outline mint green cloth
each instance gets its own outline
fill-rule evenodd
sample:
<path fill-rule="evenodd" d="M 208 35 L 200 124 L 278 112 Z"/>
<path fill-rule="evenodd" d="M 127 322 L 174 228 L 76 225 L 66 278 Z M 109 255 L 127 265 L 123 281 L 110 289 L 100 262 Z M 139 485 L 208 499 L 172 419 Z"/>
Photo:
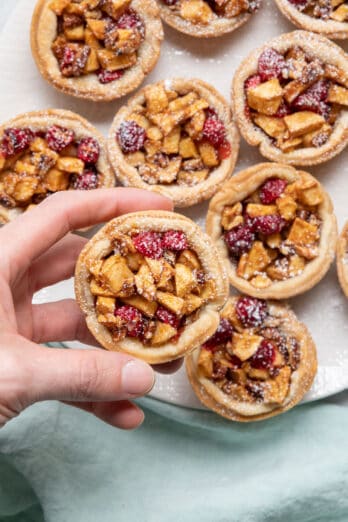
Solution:
<path fill-rule="evenodd" d="M 32 407 L 0 431 L 0 521 L 88 522 L 273 522 L 348 521 L 348 453 L 347 448 L 348 408 L 325 401 L 302 406 L 278 418 L 250 425 L 230 423 L 209 412 L 183 409 L 151 399 L 139 401 L 146 410 L 145 424 L 136 432 L 122 432 L 107 426 L 88 414 L 57 403 L 43 403 Z"/>

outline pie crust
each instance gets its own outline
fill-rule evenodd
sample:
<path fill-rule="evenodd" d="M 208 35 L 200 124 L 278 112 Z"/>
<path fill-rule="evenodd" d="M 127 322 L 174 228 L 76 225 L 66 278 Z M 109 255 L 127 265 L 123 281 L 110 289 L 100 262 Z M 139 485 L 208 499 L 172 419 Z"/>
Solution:
<path fill-rule="evenodd" d="M 298 171 L 290 166 L 279 164 L 266 163 L 256 165 L 239 173 L 223 186 L 211 201 L 207 215 L 206 230 L 217 247 L 221 257 L 224 261 L 231 285 L 246 294 L 265 299 L 285 299 L 305 292 L 317 284 L 326 274 L 334 258 L 337 238 L 337 225 L 330 197 L 319 182 L 306 172 Z M 288 251 L 287 258 L 295 253 L 296 260 L 300 256 L 302 264 L 301 268 L 285 275 L 284 279 L 277 280 L 268 270 L 269 265 L 262 270 L 253 272 L 247 279 L 238 275 L 239 265 L 242 256 L 238 256 L 235 262 L 230 259 L 229 252 L 222 234 L 221 221 L 223 212 L 226 205 L 230 206 L 245 200 L 258 190 L 266 181 L 274 178 L 285 180 L 290 186 L 312 186 L 320 197 L 321 202 L 315 207 L 316 216 L 320 220 L 315 232 L 318 236 L 316 243 L 314 255 L 298 252 L 301 248 L 296 248 L 297 244 L 309 246 L 310 241 L 305 234 L 303 243 L 297 237 L 297 243 L 285 240 L 285 245 L 291 246 Z M 268 237 L 261 234 L 261 239 L 253 238 L 253 244 L 260 241 L 270 255 L 276 252 L 275 258 L 279 260 L 284 256 L 266 242 Z M 293 226 L 298 217 L 297 210 L 301 209 L 295 207 L 296 212 L 286 227 Z M 307 220 L 301 216 L 300 225 L 306 225 L 302 219 Z M 272 267 L 275 261 L 272 256 Z M 268 246 L 272 249 L 267 250 Z"/>
<path fill-rule="evenodd" d="M 77 262 L 75 276 L 75 291 L 78 303 L 86 317 L 86 322 L 89 329 L 94 336 L 105 349 L 113 351 L 121 351 L 144 360 L 151 364 L 164 363 L 181 357 L 203 343 L 217 328 L 219 321 L 219 311 L 227 299 L 228 285 L 226 277 L 216 251 L 210 240 L 195 223 L 184 216 L 169 212 L 161 211 L 149 211 L 129 214 L 116 218 L 103 227 L 84 248 Z M 127 336 L 116 343 L 109 330 L 98 321 L 95 304 L 95 300 L 90 288 L 91 273 L 89 268 L 95 261 L 105 258 L 113 249 L 112 240 L 120 234 L 129 234 L 147 231 L 162 233 L 173 230 L 183 232 L 186 236 L 190 249 L 196 253 L 205 273 L 213 283 L 214 290 L 210 296 L 196 312 L 192 322 L 186 323 L 178 339 L 174 341 L 170 340 L 159 346 L 144 345 L 138 338 Z"/>
<path fill-rule="evenodd" d="M 329 137 L 322 145 L 305 147 L 300 145 L 296 148 L 284 152 L 275 145 L 275 140 L 270 137 L 258 126 L 253 123 L 246 110 L 245 82 L 257 72 L 259 58 L 262 53 L 271 49 L 283 54 L 291 49 L 300 48 L 311 57 L 317 58 L 325 65 L 335 66 L 344 75 L 341 80 L 345 88 L 348 88 L 348 61 L 346 53 L 338 46 L 324 37 L 316 34 L 302 31 L 295 31 L 275 38 L 253 52 L 242 62 L 235 75 L 232 87 L 232 100 L 237 123 L 242 135 L 250 145 L 258 146 L 261 154 L 270 160 L 299 166 L 312 165 L 324 162 L 332 158 L 344 149 L 348 142 L 348 110 L 342 106 Z"/>
<path fill-rule="evenodd" d="M 340 236 L 339 236 L 337 244 L 337 254 L 336 252 L 337 260 L 337 269 L 339 281 L 343 291 L 348 299 L 348 246 L 348 222 L 346 222 Z"/>
<path fill-rule="evenodd" d="M 186 367 L 189 379 L 195 393 L 203 405 L 220 415 L 230 420 L 241 422 L 247 422 L 263 420 L 283 413 L 298 404 L 311 387 L 317 370 L 317 360 L 315 344 L 305 325 L 299 321 L 294 313 L 286 306 L 271 301 L 267 303 L 270 318 L 285 335 L 295 339 L 299 350 L 300 356 L 297 368 L 292 370 L 290 376 L 290 386 L 287 382 L 288 389 L 285 398 L 278 396 L 276 400 L 266 402 L 261 398 L 253 401 L 243 400 L 244 396 L 232 396 L 227 393 L 214 382 L 197 369 L 200 352 L 204 347 L 199 348 L 186 357 Z M 238 297 L 231 297 L 222 311 L 220 316 L 224 316 L 225 310 L 229 307 L 234 307 Z M 260 381 L 256 380 L 256 384 L 260 384 Z M 268 382 L 272 382 L 271 376 Z M 269 396 L 272 397 L 272 389 Z M 267 383 L 265 387 L 267 394 Z"/>
<path fill-rule="evenodd" d="M 62 75 L 58 62 L 51 48 L 57 34 L 57 17 L 50 7 L 52 0 L 38 0 L 33 15 L 31 27 L 31 46 L 34 59 L 42 76 L 57 89 L 71 96 L 97 101 L 108 101 L 122 97 L 138 88 L 145 78 L 152 70 L 158 61 L 160 53 L 160 46 L 163 39 L 163 30 L 158 7 L 155 0 L 132 0 L 130 7 L 140 14 L 146 29 L 145 39 L 137 51 L 137 60 L 135 64 L 126 70 L 122 77 L 110 83 L 104 84 L 100 83 L 96 74 L 87 74 L 79 77 L 67 78 Z"/>
<path fill-rule="evenodd" d="M 176 207 L 186 207 L 210 198 L 221 184 L 232 175 L 237 159 L 239 148 L 239 134 L 232 118 L 230 109 L 224 98 L 210 85 L 198 79 L 188 79 L 178 78 L 159 82 L 150 86 L 146 86 L 130 99 L 127 105 L 123 106 L 116 115 L 111 128 L 108 141 L 109 158 L 118 179 L 123 185 L 136 187 L 160 193 L 172 199 Z M 146 95 L 152 88 L 163 88 L 167 94 L 175 92 L 182 96 L 192 93 L 198 94 L 199 98 L 204 100 L 215 110 L 220 121 L 224 124 L 225 132 L 225 138 L 229 147 L 228 157 L 219 161 L 219 166 L 209 168 L 210 173 L 203 181 L 190 185 L 186 183 L 181 185 L 175 181 L 170 184 L 151 184 L 145 181 L 140 175 L 137 167 L 130 164 L 122 150 L 117 139 L 117 134 L 121 125 L 125 120 L 130 119 L 130 115 L 137 110 L 143 111 L 142 107 L 146 104 Z"/>
<path fill-rule="evenodd" d="M 50 109 L 46 110 L 30 112 L 22 114 L 3 124 L 0 128 L 0 136 L 3 136 L 6 129 L 13 128 L 17 129 L 28 128 L 33 131 L 44 131 L 53 126 L 59 126 L 75 133 L 75 141 L 84 138 L 93 138 L 98 142 L 100 150 L 98 160 L 95 166 L 98 173 L 98 188 L 109 188 L 115 186 L 115 177 L 108 160 L 105 139 L 89 122 L 80 116 L 70 111 L 58 109 Z M 0 203 L 0 224 L 4 224 L 12 220 L 23 212 L 32 202 L 27 205 L 24 204 L 19 206 L 10 207 Z M 8 159 L 9 165 L 16 161 L 22 155 L 20 154 Z M 4 180 L 1 176 L 0 170 L 0 196 L 4 189 Z M 2 156 L 0 151 L 0 160 L 5 162 L 4 166 L 2 170 L 7 169 L 6 164 L 6 160 L 2 160 Z M 70 155 L 63 149 L 63 154 Z"/>
<path fill-rule="evenodd" d="M 287 0 L 276 0 L 277 5 L 284 15 L 294 24 L 298 27 L 304 30 L 322 34 L 332 39 L 344 39 L 348 38 L 348 23 L 335 20 L 330 18 L 325 20 L 309 15 L 296 8 L 297 7 Z"/>
<path fill-rule="evenodd" d="M 170 26 L 183 33 L 195 37 L 206 38 L 217 37 L 233 31 L 247 22 L 254 12 L 258 9 L 260 2 L 253 2 L 258 5 L 250 12 L 244 10 L 235 16 L 228 18 L 223 16 L 219 16 L 214 13 L 211 20 L 207 23 L 194 23 L 191 21 L 182 17 L 179 12 L 176 12 L 167 5 L 162 0 L 158 0 L 158 2 L 162 19 Z M 239 4 L 243 4 L 243 2 L 239 2 Z"/>

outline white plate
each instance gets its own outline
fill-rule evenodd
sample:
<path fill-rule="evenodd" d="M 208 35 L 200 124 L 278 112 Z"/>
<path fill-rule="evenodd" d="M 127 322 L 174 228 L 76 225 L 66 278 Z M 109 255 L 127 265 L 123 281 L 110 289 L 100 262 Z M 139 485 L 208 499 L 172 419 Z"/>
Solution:
<path fill-rule="evenodd" d="M 160 79 L 178 76 L 199 77 L 213 84 L 224 96 L 229 97 L 232 77 L 241 60 L 255 47 L 276 35 L 295 28 L 278 12 L 274 3 L 266 0 L 262 8 L 247 25 L 228 36 L 209 40 L 195 40 L 165 27 L 166 38 L 159 63 L 148 79 L 147 83 Z M 125 100 L 112 103 L 95 104 L 64 96 L 46 84 L 37 71 L 31 56 L 29 42 L 29 24 L 35 0 L 21 0 L 9 20 L 0 38 L 0 61 L 2 65 L 0 121 L 4 121 L 21 112 L 50 107 L 71 109 L 82 114 L 106 134 L 116 111 Z M 339 392 L 348 387 L 348 325 L 347 321 L 348 305 L 339 288 L 335 272 L 333 268 L 324 281 L 304 296 L 292 300 L 292 306 L 298 315 L 309 327 L 317 344 L 319 359 L 319 371 L 314 386 L 306 399 L 313 400 Z M 308 169 L 322 181 L 332 196 L 340 225 L 348 218 L 346 188 L 348 184 L 347 148 L 340 156 L 322 166 Z M 183 370 L 172 376 L 158 376 L 157 383 L 152 393 L 154 397 L 188 407 L 199 407 L 199 403 L 192 392 Z M 73 296 L 72 285 L 70 281 L 42 290 L 36 297 L 37 302 L 50 301 Z M 257 151 L 242 143 L 237 171 L 263 160 Z M 203 225 L 206 204 L 189 209 L 184 213 Z"/>

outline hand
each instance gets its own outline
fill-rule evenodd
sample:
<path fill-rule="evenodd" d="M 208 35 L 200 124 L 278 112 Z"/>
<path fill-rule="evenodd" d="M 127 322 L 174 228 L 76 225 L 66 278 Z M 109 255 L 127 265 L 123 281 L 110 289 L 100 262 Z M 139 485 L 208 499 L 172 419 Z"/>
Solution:
<path fill-rule="evenodd" d="M 136 428 L 144 419 L 143 412 L 129 400 L 150 392 L 154 382 L 154 372 L 150 366 L 125 354 L 109 352 L 102 350 L 67 350 L 48 348 L 39 344 L 52 341 L 78 340 L 86 344 L 98 345 L 88 330 L 83 315 L 74 299 L 39 305 L 32 305 L 33 294 L 42 288 L 73 276 L 76 259 L 87 240 L 69 232 L 106 221 L 121 214 L 138 210 L 155 209 L 172 210 L 172 205 L 168 200 L 156 194 L 135 189 L 117 188 L 87 192 L 74 191 L 54 194 L 36 208 L 22 215 L 0 230 L 1 257 L 0 262 L 0 428 L 34 402 L 46 400 L 61 400 L 92 413 L 109 424 L 126 429 Z M 165 371 L 173 370 L 177 364 L 161 367 Z"/>

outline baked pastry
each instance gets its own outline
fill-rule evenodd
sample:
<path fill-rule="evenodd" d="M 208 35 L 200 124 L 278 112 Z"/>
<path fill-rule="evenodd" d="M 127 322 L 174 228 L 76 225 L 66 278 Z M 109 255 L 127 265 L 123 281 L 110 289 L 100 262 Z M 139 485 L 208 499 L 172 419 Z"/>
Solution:
<path fill-rule="evenodd" d="M 322 34 L 330 38 L 337 39 L 343 39 L 348 38 L 348 2 L 344 0 L 290 0 L 276 0 L 277 5 L 283 13 L 289 20 L 302 29 Z"/>
<path fill-rule="evenodd" d="M 302 293 L 310 289 L 322 279 L 328 270 L 334 257 L 337 237 L 337 226 L 330 197 L 319 182 L 308 173 L 295 170 L 293 167 L 279 164 L 266 163 L 253 166 L 235 175 L 215 196 L 210 203 L 207 218 L 207 231 L 218 248 L 229 274 L 230 283 L 241 292 L 260 298 L 285 299 Z"/>
<path fill-rule="evenodd" d="M 31 32 L 31 45 L 34 58 L 42 76 L 56 88 L 72 96 L 98 101 L 106 101 L 115 99 L 134 91 L 156 64 L 160 53 L 160 45 L 163 38 L 163 31 L 156 0 L 38 0 L 32 19 Z"/>
<path fill-rule="evenodd" d="M 177 207 L 185 207 L 209 198 L 215 193 L 219 185 L 230 177 L 237 159 L 239 147 L 239 135 L 231 116 L 230 108 L 222 96 L 211 85 L 196 79 L 174 79 L 163 81 L 147 86 L 130 99 L 128 103 L 117 114 L 112 125 L 108 141 L 109 157 L 118 178 L 123 185 L 136 187 L 158 192 L 172 199 Z"/>
<path fill-rule="evenodd" d="M 115 177 L 108 161 L 104 137 L 86 120 L 71 111 L 52 109 L 22 114 L 0 126 L 0 223 L 4 224 L 26 210 L 31 208 L 53 193 L 64 190 L 87 190 L 115 186 Z"/>
<path fill-rule="evenodd" d="M 311 387 L 317 370 L 316 347 L 305 325 L 298 321 L 294 313 L 286 306 L 245 296 L 231 297 L 222 311 L 219 327 L 214 335 L 202 346 L 186 357 L 186 367 L 190 381 L 197 396 L 204 405 L 218 414 L 231 420 L 243 422 L 257 421 L 283 413 L 297 404 Z"/>
<path fill-rule="evenodd" d="M 162 18 L 167 24 L 181 32 L 196 37 L 216 37 L 233 31 L 248 21 L 250 17 L 260 6 L 262 0 L 215 0 L 211 1 L 201 0 L 158 0 L 159 5 Z"/>
<path fill-rule="evenodd" d="M 326 161 L 340 152 L 348 144 L 348 56 L 342 49 L 322 36 L 302 31 L 296 31 L 275 38 L 250 54 L 242 63 L 235 76 L 233 83 L 233 100 L 237 122 L 242 134 L 249 144 L 258 146 L 261 154 L 272 160 L 295 165 L 312 165 Z"/>
<path fill-rule="evenodd" d="M 85 316 L 88 328 L 101 345 L 108 350 L 122 351 L 153 364 L 162 363 L 176 359 L 200 345 L 215 331 L 219 323 L 219 311 L 227 299 L 228 284 L 215 249 L 210 240 L 195 223 L 183 216 L 171 212 L 149 211 L 129 214 L 115 219 L 102 228 L 86 246 L 79 257 L 76 268 L 75 281 L 76 297 Z"/>
<path fill-rule="evenodd" d="M 337 251 L 336 255 L 337 265 L 337 269 L 339 281 L 343 291 L 348 299 L 348 222 L 346 222 L 337 243 Z"/>

